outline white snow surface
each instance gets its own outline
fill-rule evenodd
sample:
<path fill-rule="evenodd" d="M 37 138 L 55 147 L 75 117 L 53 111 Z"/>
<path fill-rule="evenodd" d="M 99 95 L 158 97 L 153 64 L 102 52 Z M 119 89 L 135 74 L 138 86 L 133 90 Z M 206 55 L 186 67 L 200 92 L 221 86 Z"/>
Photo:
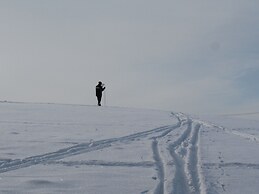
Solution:
<path fill-rule="evenodd" d="M 17 194 L 50 194 L 54 193 L 73 194 L 176 194 L 259 194 L 259 120 L 255 113 L 251 119 L 240 115 L 225 115 L 217 116 L 201 115 L 197 116 L 174 112 L 128 108 L 73 105 L 22 103 L 0 103 L 0 193 Z"/>

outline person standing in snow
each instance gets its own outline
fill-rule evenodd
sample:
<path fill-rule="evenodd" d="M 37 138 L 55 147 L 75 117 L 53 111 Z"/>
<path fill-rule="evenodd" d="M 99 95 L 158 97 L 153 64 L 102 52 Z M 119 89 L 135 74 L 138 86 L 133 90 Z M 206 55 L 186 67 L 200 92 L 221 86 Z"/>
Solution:
<path fill-rule="evenodd" d="M 100 81 L 99 81 L 97 86 L 96 87 L 96 95 L 98 103 L 98 106 L 101 106 L 102 93 L 105 89 L 104 84 Z"/>

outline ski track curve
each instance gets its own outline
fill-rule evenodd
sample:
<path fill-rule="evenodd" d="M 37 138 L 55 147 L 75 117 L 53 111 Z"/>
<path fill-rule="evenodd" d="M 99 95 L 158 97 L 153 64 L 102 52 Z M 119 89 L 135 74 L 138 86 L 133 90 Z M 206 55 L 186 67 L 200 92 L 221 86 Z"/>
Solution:
<path fill-rule="evenodd" d="M 40 155 L 33 156 L 26 158 L 22 159 L 6 160 L 0 162 L 0 173 L 2 173 L 14 170 L 31 166 L 61 159 L 71 156 L 81 154 L 83 153 L 95 151 L 109 147 L 111 147 L 113 143 L 119 142 L 124 143 L 129 141 L 133 141 L 136 139 L 145 138 L 149 138 L 150 135 L 152 138 L 157 136 L 161 136 L 160 133 L 165 134 L 166 134 L 179 126 L 179 122 L 175 125 L 165 126 L 160 127 L 150 130 L 133 134 L 117 138 L 113 138 L 96 141 L 95 141 L 88 143 L 83 143 L 70 147 L 61 149 L 57 151 Z"/>

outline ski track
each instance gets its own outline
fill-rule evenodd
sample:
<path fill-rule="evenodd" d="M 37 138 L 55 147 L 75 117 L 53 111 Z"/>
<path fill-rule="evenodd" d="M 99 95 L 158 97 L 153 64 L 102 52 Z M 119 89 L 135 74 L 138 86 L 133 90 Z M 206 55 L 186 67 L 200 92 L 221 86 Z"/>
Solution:
<path fill-rule="evenodd" d="M 96 160 L 90 160 L 88 161 L 52 161 L 45 163 L 48 164 L 62 165 L 67 166 L 83 166 L 81 165 L 90 166 L 101 166 L 118 167 L 140 167 L 147 168 L 154 167 L 156 163 L 148 161 L 138 162 L 115 162 Z"/>
<path fill-rule="evenodd" d="M 199 133 L 201 125 L 200 123 L 195 122 L 191 119 L 183 114 L 176 114 L 180 121 L 181 125 L 185 127 L 185 130 L 176 141 L 170 144 L 169 147 L 170 155 L 172 156 L 175 170 L 175 174 L 172 183 L 173 186 L 171 191 L 168 193 L 177 194 L 200 194 L 202 189 L 201 188 L 202 180 L 199 159 L 199 153 L 198 155 L 199 147 Z"/>
<path fill-rule="evenodd" d="M 191 146 L 189 152 L 188 162 L 187 164 L 189 173 L 190 173 L 191 184 L 192 188 L 192 193 L 196 193 L 199 194 L 200 192 L 200 182 L 199 178 L 198 159 L 198 136 L 200 128 L 200 124 L 196 124 L 194 128 L 191 141 Z"/>
<path fill-rule="evenodd" d="M 204 163 L 203 165 L 206 167 L 212 168 L 231 167 L 242 168 L 240 167 L 244 168 L 248 168 L 259 169 L 259 164 L 245 163 L 234 162 L 232 163 Z"/>
<path fill-rule="evenodd" d="M 202 182 L 202 174 L 200 166 L 199 149 L 199 137 L 200 129 L 202 124 L 194 121 L 185 115 L 181 113 L 176 114 L 172 113 L 178 120 L 178 126 L 175 131 L 169 130 L 165 131 L 160 135 L 153 137 L 152 148 L 153 152 L 153 156 L 157 172 L 158 182 L 153 194 L 161 194 L 165 193 L 174 194 L 195 194 L 206 193 L 201 187 L 205 185 Z M 177 138 L 172 142 L 167 139 L 169 135 Z M 168 171 L 173 172 L 173 175 L 169 173 L 167 177 L 166 174 Z M 169 153 L 167 154 L 164 153 L 165 149 Z M 168 155 L 172 157 L 168 159 Z M 171 134 L 172 132 L 177 133 L 175 134 Z M 174 136 L 177 134 L 180 136 Z"/>
<path fill-rule="evenodd" d="M 224 131 L 230 134 L 238 136 L 241 138 L 246 139 L 246 140 L 254 142 L 259 143 L 259 137 L 256 135 L 254 135 L 243 132 L 238 131 L 234 129 L 231 129 L 221 126 L 211 123 L 202 121 L 200 120 L 196 120 L 196 119 L 194 120 L 202 124 L 211 128 L 216 128 Z"/>
<path fill-rule="evenodd" d="M 37 155 L 22 159 L 6 159 L 0 160 L 0 173 L 6 172 L 28 167 L 39 164 L 47 164 L 71 166 L 88 165 L 97 165 L 115 167 L 121 166 L 124 167 L 134 167 L 153 168 L 156 170 L 157 176 L 152 178 L 158 181 L 153 191 L 154 194 L 161 194 L 165 193 L 174 194 L 197 194 L 204 193 L 201 188 L 202 182 L 202 175 L 200 166 L 199 151 L 199 138 L 200 128 L 204 123 L 192 119 L 181 113 L 171 113 L 179 121 L 174 125 L 163 126 L 154 129 L 125 136 L 78 144 L 49 153 Z M 114 143 L 133 143 L 141 140 L 150 141 L 153 154 L 153 161 L 131 162 L 113 162 L 93 160 L 85 161 L 71 161 L 67 162 L 59 160 L 72 156 L 107 148 L 112 147 Z M 164 150 L 168 153 L 167 156 L 160 150 Z M 169 174 L 165 174 L 169 172 L 173 172 L 173 175 Z"/>
<path fill-rule="evenodd" d="M 158 176 L 159 182 L 154 192 L 154 194 L 160 194 L 164 193 L 164 165 L 161 158 L 158 147 L 158 142 L 155 138 L 152 144 L 153 156 L 156 164 L 156 168 L 158 172 Z"/>
<path fill-rule="evenodd" d="M 232 130 L 224 128 L 227 132 L 238 136 L 247 140 L 252 141 L 258 143 L 259 143 L 259 138 L 258 136 L 246 133 L 237 131 L 236 130 Z"/>
<path fill-rule="evenodd" d="M 185 171 L 184 166 L 185 162 L 183 158 L 176 152 L 178 147 L 187 139 L 190 134 L 191 130 L 191 122 L 185 118 L 184 119 L 180 119 L 180 117 L 178 116 L 181 122 L 181 124 L 182 126 L 187 125 L 185 130 L 182 134 L 176 141 L 169 145 L 169 150 L 171 155 L 173 159 L 175 169 L 175 173 L 174 177 L 172 181 L 173 189 L 173 190 L 169 192 L 175 194 L 180 194 L 184 193 L 186 194 L 190 193 L 189 187 L 188 185 L 187 174 Z"/>
<path fill-rule="evenodd" d="M 114 138 L 102 140 L 79 144 L 74 146 L 58 150 L 58 151 L 30 157 L 24 159 L 6 160 L 0 162 L 0 173 L 10 171 L 35 165 L 65 158 L 71 156 L 80 154 L 88 152 L 95 151 L 109 147 L 111 147 L 113 143 L 119 142 L 124 143 L 129 141 L 133 141 L 136 139 L 149 137 L 150 135 L 154 135 L 153 136 L 157 133 L 166 132 L 170 131 L 178 127 L 180 125 L 178 124 L 171 126 L 165 126 L 146 131 L 137 133 L 130 135 L 118 138 Z"/>

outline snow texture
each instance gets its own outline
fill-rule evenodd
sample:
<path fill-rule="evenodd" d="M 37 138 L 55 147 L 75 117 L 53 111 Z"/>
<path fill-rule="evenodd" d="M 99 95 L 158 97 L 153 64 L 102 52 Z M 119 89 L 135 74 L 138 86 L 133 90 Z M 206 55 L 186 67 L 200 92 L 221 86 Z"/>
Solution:
<path fill-rule="evenodd" d="M 148 193 L 155 194 L 239 194 L 259 194 L 259 121 L 244 119 L 228 115 L 214 116 L 203 115 L 197 116 L 180 113 L 152 110 L 126 108 L 52 104 L 14 103 L 0 103 L 0 193 L 16 194 L 32 194 L 39 193 L 43 194 L 56 193 L 68 194 L 72 193 L 79 194 L 112 194 L 116 193 L 131 194 L 144 194 Z"/>

